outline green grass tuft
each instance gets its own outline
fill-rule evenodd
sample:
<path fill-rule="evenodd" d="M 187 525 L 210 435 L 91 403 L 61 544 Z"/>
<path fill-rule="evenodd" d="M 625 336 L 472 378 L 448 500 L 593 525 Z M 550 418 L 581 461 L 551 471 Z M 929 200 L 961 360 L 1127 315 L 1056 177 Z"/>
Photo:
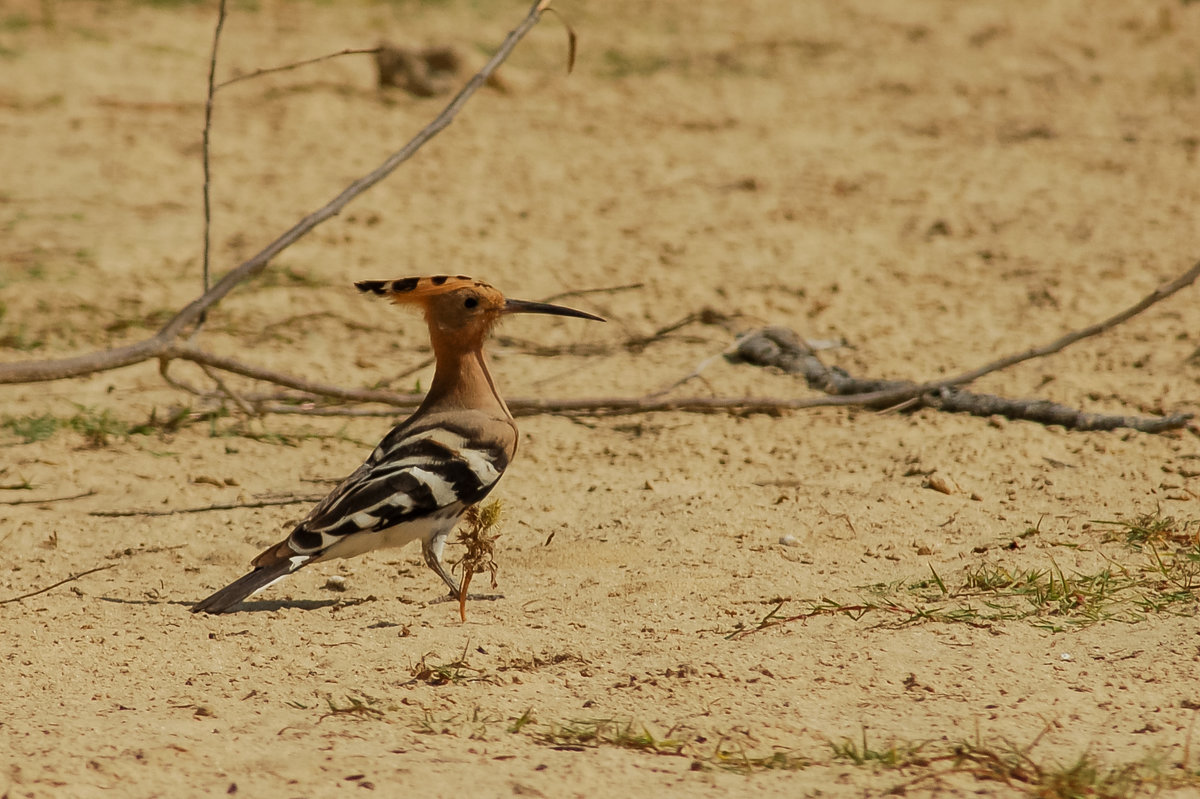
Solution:
<path fill-rule="evenodd" d="M 1186 520 L 1179 520 L 1172 516 L 1162 516 L 1160 508 L 1151 513 L 1140 514 L 1128 520 L 1094 520 L 1093 523 L 1118 528 L 1106 540 L 1120 540 L 1135 549 L 1141 550 L 1145 547 L 1161 547 L 1170 545 L 1185 546 L 1200 544 L 1200 519 Z"/>
<path fill-rule="evenodd" d="M 575 750 L 605 746 L 663 753 L 679 754 L 686 743 L 668 738 L 658 739 L 643 725 L 630 721 L 622 722 L 611 719 L 572 720 L 560 725 L 554 725 L 535 736 L 539 741 L 558 749 Z"/>
<path fill-rule="evenodd" d="M 883 749 L 873 749 L 868 742 L 867 731 L 864 726 L 861 737 L 861 746 L 848 737 L 840 742 L 829 741 L 829 745 L 833 751 L 835 759 L 847 761 L 859 766 L 874 764 L 888 768 L 902 768 L 914 764 L 923 765 L 927 762 L 919 753 L 925 744 L 893 744 Z"/>
<path fill-rule="evenodd" d="M 109 409 L 96 410 L 78 405 L 80 411 L 66 422 L 68 427 L 84 436 L 90 447 L 102 448 L 108 445 L 111 437 L 126 438 L 130 435 L 131 429 L 128 424 L 116 418 Z"/>
<path fill-rule="evenodd" d="M 4 417 L 0 425 L 23 439 L 22 443 L 32 443 L 44 440 L 52 436 L 60 424 L 60 420 L 51 414 L 29 415 L 17 417 Z"/>

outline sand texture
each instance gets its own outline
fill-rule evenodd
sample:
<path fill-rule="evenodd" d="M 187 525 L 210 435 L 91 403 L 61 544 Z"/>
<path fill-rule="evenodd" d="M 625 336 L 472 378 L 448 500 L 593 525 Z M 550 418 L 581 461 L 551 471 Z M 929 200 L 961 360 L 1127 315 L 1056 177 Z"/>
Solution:
<path fill-rule="evenodd" d="M 320 496 L 360 463 L 397 417 L 246 416 L 237 405 L 172 388 L 151 361 L 83 378 L 0 387 L 0 601 L 104 568 L 0 609 L 0 797 L 123 796 L 719 797 L 1068 796 L 1200 796 L 1200 625 L 1200 438 L 1195 430 L 1082 432 L 994 416 L 833 408 L 771 414 L 661 412 L 603 417 L 544 414 L 520 419 L 521 450 L 493 496 L 504 503 L 496 600 L 469 602 L 465 624 L 415 546 L 302 570 L 225 617 L 193 616 L 187 606 L 233 579 L 309 509 L 304 502 L 163 515 L 163 511 Z M 860 377 L 924 380 L 948 376 L 1106 318 L 1190 267 L 1200 255 L 1200 3 L 718 0 L 564 2 L 558 8 L 579 36 L 572 75 L 562 23 L 547 16 L 453 123 L 414 158 L 213 308 L 196 344 L 212 352 L 328 384 L 421 392 L 432 375 L 423 320 L 354 291 L 354 280 L 462 272 L 534 301 L 579 289 L 613 289 L 561 299 L 610 322 L 528 316 L 506 321 L 491 348 L 492 372 L 506 397 L 815 397 L 802 378 L 721 358 L 739 331 L 775 324 L 832 347 L 820 357 Z M 71 356 L 145 339 L 201 291 L 201 132 L 216 3 L 5 1 L 0 10 L 0 363 Z M 212 273 L 219 278 L 403 146 L 449 99 L 378 87 L 372 58 L 359 54 L 233 84 L 217 92 L 212 127 Z M 981 379 L 976 390 L 1128 416 L 1200 411 L 1200 290 L 1192 286 L 1106 334 Z M 217 79 L 379 42 L 455 48 L 474 70 L 526 13 L 524 3 L 234 2 L 224 28 Z M 171 378 L 210 391 L 214 381 L 193 364 L 174 363 Z M 284 390 L 225 375 L 238 395 Z"/>

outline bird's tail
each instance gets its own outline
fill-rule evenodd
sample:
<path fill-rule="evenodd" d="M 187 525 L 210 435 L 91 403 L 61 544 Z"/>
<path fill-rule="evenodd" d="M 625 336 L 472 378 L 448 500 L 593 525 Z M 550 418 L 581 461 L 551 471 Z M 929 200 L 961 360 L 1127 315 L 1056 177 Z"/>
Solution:
<path fill-rule="evenodd" d="M 225 612 L 249 596 L 285 576 L 295 569 L 300 564 L 295 564 L 288 560 L 282 560 L 272 564 L 260 566 L 232 583 L 192 606 L 191 611 L 218 614 Z"/>

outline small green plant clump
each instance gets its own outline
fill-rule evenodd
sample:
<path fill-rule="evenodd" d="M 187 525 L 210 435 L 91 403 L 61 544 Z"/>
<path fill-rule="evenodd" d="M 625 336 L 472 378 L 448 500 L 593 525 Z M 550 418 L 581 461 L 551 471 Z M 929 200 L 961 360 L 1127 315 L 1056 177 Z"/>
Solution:
<path fill-rule="evenodd" d="M 924 765 L 928 762 L 920 753 L 925 743 L 913 744 L 909 743 L 901 744 L 894 743 L 885 748 L 872 748 L 868 742 L 867 730 L 864 726 L 861 737 L 861 745 L 848 737 L 839 742 L 830 741 L 829 744 L 836 759 L 850 762 L 859 766 L 874 764 L 889 768 L 900 768 L 912 765 Z"/>
<path fill-rule="evenodd" d="M 882 618 L 877 627 L 896 628 L 925 623 L 955 623 L 984 628 L 1007 621 L 1021 621 L 1054 632 L 1079 629 L 1101 622 L 1140 623 L 1151 614 L 1200 615 L 1200 520 L 1181 520 L 1156 513 L 1141 515 L 1129 521 L 1101 522 L 1119 528 L 1101 543 L 1121 542 L 1127 548 L 1104 556 L 1105 564 L 1096 570 L 1067 572 L 1051 557 L 1047 566 L 1039 568 L 1017 568 L 988 558 L 964 569 L 956 579 L 943 578 L 931 565 L 931 577 L 860 586 L 862 593 L 848 602 L 828 597 L 800 601 L 801 607 L 788 613 L 789 601 L 771 600 L 772 609 L 755 622 L 741 622 L 724 637 L 731 641 L 774 627 L 823 615 L 842 615 L 858 621 L 869 615 Z M 1140 555 L 1129 563 L 1129 549 Z"/>
<path fill-rule="evenodd" d="M 22 443 L 27 444 L 48 439 L 61 429 L 72 430 L 82 435 L 90 447 L 99 448 L 107 446 L 112 438 L 126 438 L 132 434 L 147 432 L 147 426 L 133 426 L 119 419 L 108 409 L 97 410 L 83 406 L 77 406 L 78 412 L 69 417 L 58 417 L 50 413 L 19 416 L 6 416 L 0 419 L 0 426 L 20 438 Z"/>
<path fill-rule="evenodd" d="M 1157 508 L 1154 512 L 1140 514 L 1131 519 L 1114 521 L 1098 520 L 1094 523 L 1116 528 L 1107 539 L 1121 541 L 1135 549 L 1181 546 L 1185 547 L 1200 545 L 1200 519 L 1180 520 L 1172 516 L 1163 516 Z"/>
<path fill-rule="evenodd" d="M 44 440 L 53 435 L 60 425 L 60 420 L 51 414 L 41 414 L 16 417 L 6 416 L 0 424 L 5 429 L 22 439 L 22 443 L 32 443 Z"/>
<path fill-rule="evenodd" d="M 680 754 L 686 742 L 667 738 L 659 739 L 645 726 L 630 721 L 622 722 L 611 719 L 573 720 L 560 725 L 554 725 L 536 735 L 537 740 L 558 749 L 577 750 L 587 747 L 609 746 L 661 753 Z"/>

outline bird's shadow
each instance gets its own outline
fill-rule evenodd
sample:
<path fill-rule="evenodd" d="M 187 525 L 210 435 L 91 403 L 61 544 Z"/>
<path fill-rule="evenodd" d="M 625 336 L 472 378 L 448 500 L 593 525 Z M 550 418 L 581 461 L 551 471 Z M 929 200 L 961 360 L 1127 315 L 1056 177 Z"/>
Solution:
<path fill-rule="evenodd" d="M 345 600 L 260 600 L 244 601 L 234 606 L 233 612 L 243 612 L 256 613 L 277 611 L 282 609 L 315 610 L 337 606 L 346 607 L 363 604 L 378 600 L 373 595 L 364 598 Z M 100 596 L 99 600 L 118 604 L 152 606 L 157 605 L 176 605 L 191 608 L 196 602 L 179 600 L 132 599 L 118 597 Z M 227 615 L 225 614 L 205 614 L 209 615 Z"/>
<path fill-rule="evenodd" d="M 504 598 L 504 594 L 475 594 L 469 593 L 466 598 L 470 601 L 496 601 Z M 428 601 L 427 604 L 439 604 L 447 602 L 460 602 L 459 596 L 455 594 L 446 594 Z"/>

